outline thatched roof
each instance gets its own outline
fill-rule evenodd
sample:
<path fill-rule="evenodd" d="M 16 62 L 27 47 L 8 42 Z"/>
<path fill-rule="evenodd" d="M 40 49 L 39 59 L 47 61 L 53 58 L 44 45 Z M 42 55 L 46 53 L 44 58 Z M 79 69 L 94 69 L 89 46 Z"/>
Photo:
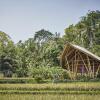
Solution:
<path fill-rule="evenodd" d="M 99 61 L 100 61 L 100 57 L 97 56 L 86 49 L 77 45 L 69 43 L 67 43 L 67 45 L 66 45 L 62 54 L 63 55 L 65 55 L 66 51 L 68 45 L 82 52 L 85 54 L 86 54 Z"/>

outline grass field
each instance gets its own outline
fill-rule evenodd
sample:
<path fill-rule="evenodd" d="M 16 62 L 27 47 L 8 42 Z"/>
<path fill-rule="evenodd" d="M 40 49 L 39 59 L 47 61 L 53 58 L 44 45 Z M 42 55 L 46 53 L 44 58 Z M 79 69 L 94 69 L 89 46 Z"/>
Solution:
<path fill-rule="evenodd" d="M 7 94 L 3 95 L 5 94 L 0 94 L 0 100 L 100 100 L 100 95 L 72 95 L 68 94 L 64 95 L 57 95 L 59 94 L 53 95 L 47 94 L 43 95 L 39 94 L 38 95 L 26 94 L 28 95 L 24 94 L 20 95 L 19 93 L 19 95 L 13 94 Z"/>
<path fill-rule="evenodd" d="M 45 84 L 47 83 L 41 84 L 6 84 L 8 83 L 4 84 L 0 84 L 0 100 L 100 100 L 100 83 L 98 82 L 73 82 L 69 83 L 60 83 L 54 84 L 56 83 L 51 83 Z"/>
<path fill-rule="evenodd" d="M 0 84 L 0 94 L 100 94 L 100 83 L 98 82 L 75 82 L 77 83 L 73 82 L 71 83 L 61 83 L 57 84 L 51 83 L 45 84 L 47 83 L 43 84 Z"/>

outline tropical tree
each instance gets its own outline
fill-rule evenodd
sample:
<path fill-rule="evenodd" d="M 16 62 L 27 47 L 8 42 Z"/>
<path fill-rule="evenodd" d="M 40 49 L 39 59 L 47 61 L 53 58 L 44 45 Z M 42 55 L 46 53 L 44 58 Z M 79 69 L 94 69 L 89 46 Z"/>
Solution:
<path fill-rule="evenodd" d="M 52 39 L 50 38 L 54 35 L 52 33 L 43 29 L 39 30 L 41 31 L 36 32 L 35 37 L 34 35 L 34 39 L 37 43 L 41 44 L 48 41 L 50 39 Z"/>
<path fill-rule="evenodd" d="M 4 74 L 4 76 L 12 76 L 12 74 L 15 70 L 16 66 L 16 61 L 15 54 L 16 56 L 15 48 L 14 44 L 10 37 L 5 33 L 4 32 L 0 32 L 0 72 L 1 70 Z"/>

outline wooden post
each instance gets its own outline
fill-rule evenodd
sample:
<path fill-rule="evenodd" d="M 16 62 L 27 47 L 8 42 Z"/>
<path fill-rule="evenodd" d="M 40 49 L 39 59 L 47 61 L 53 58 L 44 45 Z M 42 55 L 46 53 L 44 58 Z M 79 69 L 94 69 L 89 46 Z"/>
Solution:
<path fill-rule="evenodd" d="M 89 71 L 89 75 L 91 78 L 92 74 L 92 71 L 90 61 L 88 55 L 87 56 L 88 65 Z"/>
<path fill-rule="evenodd" d="M 89 73 L 89 71 L 85 63 L 83 58 L 80 53 L 78 53 L 81 58 L 84 65 L 88 73 Z"/>
<path fill-rule="evenodd" d="M 100 69 L 100 65 L 99 65 L 97 70 L 96 73 L 96 78 Z"/>
<path fill-rule="evenodd" d="M 77 76 L 77 72 L 78 64 L 79 56 L 77 52 L 76 51 L 77 56 L 76 61 L 75 67 L 76 66 L 75 72 L 75 76 Z"/>
<path fill-rule="evenodd" d="M 74 67 L 74 72 L 76 76 L 76 50 L 75 52 L 75 56 Z M 75 76 L 74 75 L 74 77 L 75 77 Z"/>
<path fill-rule="evenodd" d="M 69 74 L 72 80 L 72 78 L 70 70 L 70 66 L 67 58 L 66 56 L 67 67 L 68 65 Z"/>
<path fill-rule="evenodd" d="M 66 56 L 68 56 L 74 51 L 76 51 L 74 49 L 70 51 Z"/>
<path fill-rule="evenodd" d="M 93 79 L 95 76 L 94 65 L 94 60 L 93 63 Z"/>
<path fill-rule="evenodd" d="M 72 76 L 74 80 L 74 75 L 73 77 L 74 73 L 74 61 L 72 61 Z"/>

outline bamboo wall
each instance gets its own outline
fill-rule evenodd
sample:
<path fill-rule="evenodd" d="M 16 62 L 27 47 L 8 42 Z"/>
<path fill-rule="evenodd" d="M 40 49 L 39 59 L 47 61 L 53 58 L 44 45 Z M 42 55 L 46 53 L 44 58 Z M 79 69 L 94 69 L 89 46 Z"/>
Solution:
<path fill-rule="evenodd" d="M 74 48 L 70 47 L 66 47 L 66 51 L 63 53 L 61 62 L 63 67 L 63 68 L 67 69 L 71 74 L 72 72 L 76 75 L 79 73 L 83 74 L 81 75 L 85 74 L 90 75 L 88 76 L 93 77 L 97 76 L 97 75 L 100 70 L 100 62 L 96 59 L 87 54 L 84 53 Z"/>

